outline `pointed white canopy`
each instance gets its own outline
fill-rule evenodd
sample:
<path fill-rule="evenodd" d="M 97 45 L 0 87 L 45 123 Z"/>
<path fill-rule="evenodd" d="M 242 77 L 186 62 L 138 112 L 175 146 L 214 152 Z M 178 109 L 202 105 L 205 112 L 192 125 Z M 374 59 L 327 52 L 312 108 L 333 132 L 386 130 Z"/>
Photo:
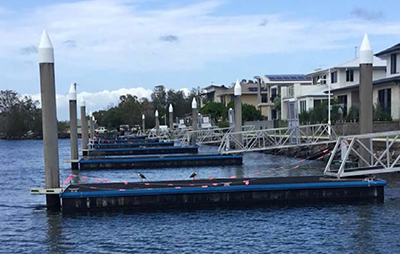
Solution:
<path fill-rule="evenodd" d="M 54 63 L 54 51 L 53 46 L 47 33 L 45 29 L 42 34 L 40 42 L 38 48 L 39 59 L 39 63 Z"/>
<path fill-rule="evenodd" d="M 242 91 L 241 86 L 238 80 L 236 80 L 236 83 L 234 87 L 234 95 L 236 96 L 240 96 L 242 95 Z"/>
<path fill-rule="evenodd" d="M 155 112 L 155 117 L 158 117 L 159 115 L 159 113 L 157 109 Z"/>
<path fill-rule="evenodd" d="M 197 102 L 195 98 L 193 98 L 192 103 L 192 109 L 197 109 Z"/>
<path fill-rule="evenodd" d="M 76 87 L 76 83 L 72 83 L 70 86 L 69 92 L 68 96 L 69 100 L 75 100 L 75 101 L 77 100 Z"/>
<path fill-rule="evenodd" d="M 372 64 L 373 62 L 373 51 L 367 34 L 365 34 L 361 45 L 360 48 L 360 64 Z"/>
<path fill-rule="evenodd" d="M 173 113 L 173 107 L 171 103 L 169 106 L 169 112 L 172 113 Z"/>
<path fill-rule="evenodd" d="M 86 105 L 85 99 L 83 97 L 80 102 L 80 106 L 83 107 L 87 106 Z"/>

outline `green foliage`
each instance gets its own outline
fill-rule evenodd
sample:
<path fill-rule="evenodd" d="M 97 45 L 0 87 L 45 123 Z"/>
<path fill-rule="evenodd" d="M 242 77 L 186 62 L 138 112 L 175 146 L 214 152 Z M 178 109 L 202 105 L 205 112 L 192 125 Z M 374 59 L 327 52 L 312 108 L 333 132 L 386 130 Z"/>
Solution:
<path fill-rule="evenodd" d="M 185 96 L 184 91 L 168 90 L 162 85 L 160 85 L 155 87 L 151 96 L 151 101 L 146 98 L 139 98 L 129 94 L 120 96 L 120 103 L 116 106 L 112 106 L 107 109 L 98 111 L 93 113 L 97 121 L 99 126 L 103 126 L 109 129 L 118 129 L 120 125 L 124 125 L 128 124 L 131 128 L 135 125 L 142 126 L 142 114 L 145 115 L 146 128 L 152 128 L 155 124 L 155 117 L 154 115 L 156 108 L 159 112 L 160 123 L 165 123 L 163 118 L 166 114 L 168 124 L 169 118 L 169 113 L 168 109 L 170 104 L 173 104 L 174 113 L 174 117 L 181 117 L 191 112 L 191 102 L 193 97 L 197 94 L 197 90 L 193 90 L 189 96 Z"/>
<path fill-rule="evenodd" d="M 248 104 L 243 104 L 242 107 L 242 117 L 243 121 L 253 121 L 262 120 L 262 118 L 261 111 L 257 110 L 255 106 Z"/>
<path fill-rule="evenodd" d="M 222 118 L 222 120 L 225 120 L 227 117 L 228 108 L 223 105 L 222 103 L 214 102 L 209 102 L 201 108 L 199 112 L 204 115 L 209 115 L 216 124 L 218 121 L 218 119 Z"/>
<path fill-rule="evenodd" d="M 255 106 L 248 104 L 242 104 L 242 121 L 253 121 L 262 120 L 262 116 L 261 111 L 257 110 Z M 234 102 L 230 102 L 227 107 L 227 109 L 231 108 L 234 109 Z"/>
<path fill-rule="evenodd" d="M 32 98 L 28 96 L 21 97 L 17 92 L 9 90 L 2 90 L 0 93 L 0 133 L 2 133 L 9 137 L 16 137 L 21 136 L 27 133 L 27 131 L 31 131 L 38 134 L 42 132 L 41 117 L 41 110 L 37 107 L 39 103 L 38 101 L 32 100 Z"/>
<path fill-rule="evenodd" d="M 374 106 L 373 111 L 373 120 L 376 121 L 390 121 L 392 120 L 391 113 L 387 111 L 382 110 L 379 103 L 378 103 Z"/>

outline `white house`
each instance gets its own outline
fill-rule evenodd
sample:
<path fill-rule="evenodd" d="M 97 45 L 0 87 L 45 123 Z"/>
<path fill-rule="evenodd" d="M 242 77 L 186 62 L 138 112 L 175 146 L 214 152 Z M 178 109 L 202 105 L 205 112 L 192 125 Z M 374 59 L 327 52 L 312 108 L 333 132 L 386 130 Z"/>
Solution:
<path fill-rule="evenodd" d="M 274 101 L 277 96 L 280 96 L 281 100 L 281 108 L 280 117 L 282 120 L 286 120 L 289 113 L 289 109 L 294 106 L 293 101 L 296 101 L 296 97 L 303 92 L 303 93 L 307 91 L 307 87 L 311 86 L 311 79 L 302 74 L 286 74 L 284 75 L 271 75 L 255 76 L 254 78 L 257 80 L 258 86 L 257 90 L 258 94 L 258 107 L 269 120 L 274 120 L 278 118 L 278 113 L 275 107 Z"/>
<path fill-rule="evenodd" d="M 315 96 L 309 96 L 304 100 L 300 98 L 300 104 L 305 104 L 305 107 L 300 107 L 300 111 L 311 109 L 315 106 L 316 102 L 321 100 L 321 98 L 327 99 L 328 86 L 330 86 L 332 96 L 341 102 L 345 115 L 352 106 L 358 106 L 359 100 L 358 88 L 354 89 L 352 88 L 358 87 L 359 79 L 359 58 L 355 58 L 330 68 L 320 69 L 306 75 L 312 79 L 312 85 L 321 87 L 322 91 L 325 95 L 325 97 L 321 96 L 321 91 Z M 378 80 L 386 77 L 386 61 L 374 56 L 373 61 L 373 80 Z"/>
<path fill-rule="evenodd" d="M 393 46 L 374 55 L 380 58 L 385 64 L 386 71 L 384 76 L 379 73 L 377 79 L 375 73 L 375 60 L 374 63 L 374 70 L 373 93 L 373 103 L 380 106 L 381 110 L 388 112 L 393 119 L 400 120 L 400 90 L 399 86 L 400 82 L 400 43 Z M 335 97 L 346 96 L 351 99 L 348 102 L 348 106 L 357 107 L 359 102 L 359 85 L 357 80 L 357 84 L 345 87 L 342 87 L 332 90 Z"/>

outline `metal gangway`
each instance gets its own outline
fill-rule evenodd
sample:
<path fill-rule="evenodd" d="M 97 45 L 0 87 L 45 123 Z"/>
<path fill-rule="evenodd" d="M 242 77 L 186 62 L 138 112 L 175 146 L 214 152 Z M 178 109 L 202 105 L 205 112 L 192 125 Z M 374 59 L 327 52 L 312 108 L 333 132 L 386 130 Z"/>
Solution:
<path fill-rule="evenodd" d="M 400 148 L 400 143 L 399 139 L 400 135 L 400 131 L 393 131 L 389 132 L 385 132 L 339 137 L 332 152 L 324 171 L 324 175 L 339 178 L 366 175 L 371 175 L 385 173 L 400 172 Z"/>
<path fill-rule="evenodd" d="M 230 127 L 222 128 L 214 127 L 212 128 L 203 129 L 195 130 L 191 130 L 186 132 L 181 139 L 178 139 L 179 143 L 180 141 L 181 146 L 186 146 L 190 145 L 193 138 L 196 138 L 196 144 L 200 145 L 211 144 L 220 144 L 225 136 L 233 131 L 234 127 Z M 255 126 L 251 125 L 247 125 L 242 127 L 242 130 L 247 131 L 253 131 Z"/>
<path fill-rule="evenodd" d="M 301 146 L 317 145 L 322 144 L 327 144 L 336 142 L 337 136 L 331 127 L 327 124 L 316 124 L 312 125 L 307 125 L 281 128 L 277 128 L 257 130 L 250 130 L 238 132 L 230 132 L 225 135 L 222 140 L 218 150 L 220 154 L 229 154 L 277 149 Z M 329 133 L 329 128 L 332 131 Z"/>

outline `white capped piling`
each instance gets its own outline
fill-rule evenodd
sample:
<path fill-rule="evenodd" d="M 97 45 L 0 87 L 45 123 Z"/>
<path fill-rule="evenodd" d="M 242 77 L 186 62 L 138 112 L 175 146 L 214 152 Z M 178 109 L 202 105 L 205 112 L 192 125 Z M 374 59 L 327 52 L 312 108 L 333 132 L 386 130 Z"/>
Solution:
<path fill-rule="evenodd" d="M 88 122 L 86 114 L 86 104 L 84 99 L 82 97 L 82 101 L 80 102 L 81 118 L 81 126 L 82 144 L 82 150 L 84 150 L 88 149 Z"/>
<path fill-rule="evenodd" d="M 241 132 L 242 130 L 242 89 L 240 84 L 238 80 L 236 80 L 236 83 L 234 87 L 234 104 L 235 108 L 234 110 L 235 120 L 235 124 L 234 131 L 237 132 Z M 242 135 L 237 133 L 236 138 L 240 144 L 241 142 L 242 144 Z"/>
<path fill-rule="evenodd" d="M 90 111 L 89 115 L 90 133 L 90 139 L 94 140 L 94 121 L 93 121 L 94 119 L 92 111 Z"/>
<path fill-rule="evenodd" d="M 170 131 L 173 131 L 174 128 L 173 123 L 174 122 L 173 119 L 173 107 L 171 103 L 169 106 L 169 125 Z"/>
<path fill-rule="evenodd" d="M 229 108 L 228 113 L 228 118 L 229 126 L 230 128 L 234 128 L 234 110 L 231 108 Z"/>
<path fill-rule="evenodd" d="M 54 50 L 52 44 L 46 31 L 43 31 L 40 43 L 38 48 L 40 76 L 41 97 L 42 113 L 43 135 L 44 158 L 45 176 L 45 188 L 60 188 L 59 167 L 58 138 L 57 124 L 56 105 L 55 79 L 54 66 Z M 48 207 L 60 207 L 60 199 L 58 195 L 46 195 L 46 202 Z"/>
<path fill-rule="evenodd" d="M 157 109 L 155 112 L 155 127 L 158 132 L 159 129 L 159 113 Z"/>
<path fill-rule="evenodd" d="M 197 102 L 195 96 L 192 101 L 192 127 L 193 131 L 194 131 L 192 136 L 191 143 L 192 145 L 196 145 L 197 141 L 197 135 L 196 131 L 198 128 L 198 115 Z"/>
<path fill-rule="evenodd" d="M 362 43 L 360 47 L 360 74 L 359 89 L 360 111 L 360 134 L 373 133 L 373 51 L 368 38 L 368 34 L 365 34 Z M 369 162 L 371 161 L 369 152 L 365 148 L 360 148 L 360 154 L 365 160 Z M 371 148 L 371 139 L 366 139 L 362 140 L 363 144 L 369 149 Z M 360 159 L 360 166 L 365 166 L 365 162 Z"/>
<path fill-rule="evenodd" d="M 146 115 L 142 114 L 142 131 L 144 136 L 146 132 L 145 129 L 145 116 Z"/>
<path fill-rule="evenodd" d="M 78 143 L 77 122 L 77 100 L 76 87 L 76 83 L 72 83 L 70 87 L 69 94 L 68 93 L 69 103 L 70 123 L 70 140 L 71 160 L 78 160 Z M 71 164 L 73 165 L 73 166 L 78 164 L 75 163 Z"/>

